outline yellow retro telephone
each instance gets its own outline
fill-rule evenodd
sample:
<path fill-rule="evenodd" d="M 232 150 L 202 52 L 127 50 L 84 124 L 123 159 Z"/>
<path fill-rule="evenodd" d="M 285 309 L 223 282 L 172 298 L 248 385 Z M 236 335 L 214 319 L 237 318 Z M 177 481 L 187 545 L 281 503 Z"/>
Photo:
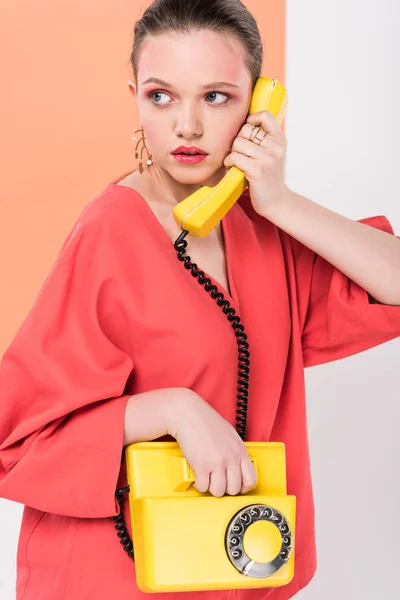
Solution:
<path fill-rule="evenodd" d="M 257 482 L 253 489 L 243 495 L 215 497 L 209 492 L 198 492 L 192 485 L 195 481 L 194 473 L 176 442 L 142 442 L 129 445 L 125 450 L 127 487 L 117 489 L 116 496 L 122 511 L 114 519 L 120 542 L 129 556 L 134 560 L 137 586 L 146 593 L 272 587 L 287 585 L 294 577 L 294 559 L 296 496 L 287 495 L 285 444 L 278 442 L 246 442 L 246 428 L 250 355 L 246 336 L 238 315 L 215 285 L 184 255 L 187 244 L 184 238 L 189 233 L 198 237 L 206 237 L 240 197 L 248 183 L 242 171 L 234 165 L 215 187 L 204 186 L 174 208 L 174 217 L 183 231 L 175 243 L 179 258 L 217 302 L 229 320 L 237 338 L 239 353 L 239 375 L 236 430 L 244 442 L 257 475 Z M 249 114 L 267 109 L 282 123 L 287 105 L 286 89 L 275 79 L 260 77 L 254 88 Z M 132 527 L 132 541 L 128 534 L 123 512 L 123 497 L 127 492 L 129 499 L 129 509 Z"/>

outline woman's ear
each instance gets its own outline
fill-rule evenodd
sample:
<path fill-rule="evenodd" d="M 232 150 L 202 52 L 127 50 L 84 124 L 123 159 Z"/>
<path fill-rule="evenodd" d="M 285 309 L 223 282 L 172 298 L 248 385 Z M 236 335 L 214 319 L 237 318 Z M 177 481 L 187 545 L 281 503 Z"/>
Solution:
<path fill-rule="evenodd" d="M 128 81 L 129 90 L 133 97 L 135 98 L 136 96 L 136 84 L 131 80 Z"/>

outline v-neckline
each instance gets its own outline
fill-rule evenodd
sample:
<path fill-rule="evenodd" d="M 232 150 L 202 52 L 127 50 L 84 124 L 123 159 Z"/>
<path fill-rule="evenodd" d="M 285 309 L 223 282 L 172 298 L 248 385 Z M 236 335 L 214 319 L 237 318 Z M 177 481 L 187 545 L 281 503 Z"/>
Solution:
<path fill-rule="evenodd" d="M 125 190 L 129 193 L 137 196 L 150 216 L 150 221 L 154 224 L 154 228 L 159 231 L 159 238 L 166 241 L 166 246 L 174 255 L 177 260 L 177 252 L 174 247 L 173 243 L 147 201 L 139 191 L 131 187 L 122 184 L 116 185 L 123 177 L 110 182 L 107 187 L 121 189 Z M 227 231 L 226 221 L 229 213 L 221 220 L 221 226 L 224 242 L 224 246 L 228 285 L 235 296 L 236 294 L 232 276 L 230 260 L 231 251 L 229 235 Z M 202 269 L 201 265 L 198 265 L 198 269 L 203 271 L 205 277 L 209 278 L 212 284 L 216 286 L 220 292 L 224 295 L 224 299 L 228 300 L 231 306 L 238 307 L 238 300 L 231 295 L 216 279 Z"/>

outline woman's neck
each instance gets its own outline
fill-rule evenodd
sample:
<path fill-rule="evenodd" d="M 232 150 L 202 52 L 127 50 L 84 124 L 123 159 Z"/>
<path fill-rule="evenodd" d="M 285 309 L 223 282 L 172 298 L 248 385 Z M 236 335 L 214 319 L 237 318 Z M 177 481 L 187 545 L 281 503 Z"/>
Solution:
<path fill-rule="evenodd" d="M 153 198 L 158 197 L 162 194 L 162 199 L 170 204 L 174 206 L 205 185 L 214 186 L 223 178 L 227 171 L 227 169 L 223 167 L 217 172 L 212 175 L 208 180 L 200 183 L 186 184 L 177 181 L 165 170 L 158 167 L 155 165 L 145 167 L 143 172 L 140 177 L 143 183 Z"/>

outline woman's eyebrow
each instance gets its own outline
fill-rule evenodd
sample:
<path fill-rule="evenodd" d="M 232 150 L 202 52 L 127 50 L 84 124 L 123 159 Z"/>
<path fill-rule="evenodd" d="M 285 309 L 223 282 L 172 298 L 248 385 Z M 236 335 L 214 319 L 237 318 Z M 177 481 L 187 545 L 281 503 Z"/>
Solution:
<path fill-rule="evenodd" d="M 221 81 L 219 82 L 215 82 L 202 86 L 202 89 L 208 89 L 222 86 L 227 87 L 240 88 L 240 86 L 230 83 Z M 144 81 L 142 85 L 144 85 L 151 82 L 156 83 L 165 87 L 169 87 L 171 88 L 175 87 L 173 86 L 169 83 L 161 79 L 153 77 L 150 78 Z"/>

